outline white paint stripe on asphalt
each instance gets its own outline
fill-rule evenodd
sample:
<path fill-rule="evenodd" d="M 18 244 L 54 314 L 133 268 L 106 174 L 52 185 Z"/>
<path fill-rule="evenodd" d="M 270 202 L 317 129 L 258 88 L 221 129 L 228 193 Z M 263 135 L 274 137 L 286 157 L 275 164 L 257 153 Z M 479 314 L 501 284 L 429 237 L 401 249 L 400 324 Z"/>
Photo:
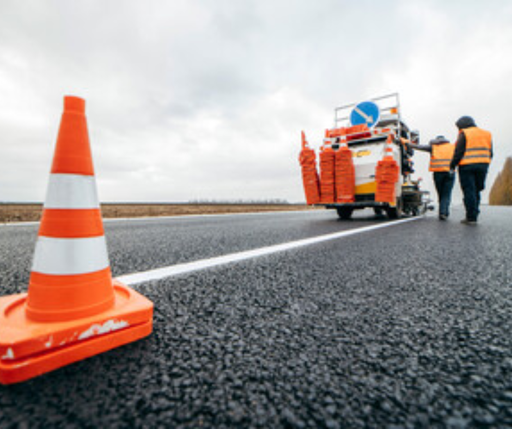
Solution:
<path fill-rule="evenodd" d="M 124 221 L 132 222 L 143 221 L 169 220 L 176 220 L 196 218 L 223 217 L 246 216 L 271 215 L 291 214 L 321 213 L 325 214 L 328 211 L 320 210 L 291 210 L 287 211 L 274 211 L 256 212 L 234 213 L 203 214 L 191 215 L 160 216 L 135 217 L 133 218 L 104 218 L 102 222 L 106 223 Z M 39 222 L 33 221 L 28 222 L 0 223 L 0 227 L 21 226 L 30 226 L 39 225 Z"/>
<path fill-rule="evenodd" d="M 337 239 L 384 228 L 420 219 L 424 217 L 415 217 L 358 228 L 294 241 L 260 248 L 252 250 L 229 254 L 212 258 L 175 265 L 142 272 L 129 274 L 118 277 L 118 280 L 126 284 L 131 285 L 197 271 L 254 258 L 298 248 L 310 245 Z"/>
<path fill-rule="evenodd" d="M 316 213 L 320 212 L 325 214 L 327 212 L 322 210 L 291 210 L 287 211 L 272 211 L 256 212 L 228 213 L 206 214 L 185 215 L 163 216 L 159 216 L 128 218 L 111 218 L 103 219 L 104 222 L 131 221 L 160 220 L 173 219 L 171 220 L 190 219 L 199 218 L 222 217 L 251 216 L 268 215 L 295 214 L 312 213 Z"/>
<path fill-rule="evenodd" d="M 29 221 L 25 222 L 15 222 L 9 223 L 11 222 L 2 223 L 0 224 L 0 228 L 2 227 L 6 227 L 25 226 L 32 226 L 39 225 L 40 222 L 32 221 Z"/>

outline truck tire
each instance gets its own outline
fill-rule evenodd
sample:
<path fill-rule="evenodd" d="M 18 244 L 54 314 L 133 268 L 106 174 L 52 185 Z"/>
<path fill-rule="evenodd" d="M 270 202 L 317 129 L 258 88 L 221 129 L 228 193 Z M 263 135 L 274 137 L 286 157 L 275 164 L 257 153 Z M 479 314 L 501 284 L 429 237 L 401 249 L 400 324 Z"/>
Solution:
<path fill-rule="evenodd" d="M 373 210 L 376 216 L 382 216 L 383 214 L 384 209 L 381 207 L 374 207 Z"/>
<path fill-rule="evenodd" d="M 337 207 L 336 209 L 340 220 L 349 220 L 351 217 L 353 213 L 354 209 L 351 207 Z"/>
<path fill-rule="evenodd" d="M 397 203 L 395 207 L 386 207 L 386 213 L 389 219 L 399 219 L 401 218 L 403 213 L 402 210 L 402 203 L 401 198 L 397 198 Z"/>

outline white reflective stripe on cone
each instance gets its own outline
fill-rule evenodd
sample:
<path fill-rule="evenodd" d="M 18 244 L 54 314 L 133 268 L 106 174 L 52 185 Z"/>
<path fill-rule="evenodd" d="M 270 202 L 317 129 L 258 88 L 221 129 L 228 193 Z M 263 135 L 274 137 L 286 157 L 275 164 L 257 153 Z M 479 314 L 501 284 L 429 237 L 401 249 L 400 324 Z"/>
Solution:
<path fill-rule="evenodd" d="M 44 207 L 51 209 L 92 209 L 99 208 L 99 204 L 96 187 L 95 176 L 91 176 L 70 174 L 51 174 L 48 186 Z"/>
<path fill-rule="evenodd" d="M 67 275 L 82 274 L 99 271 L 109 267 L 109 262 L 105 238 L 104 236 L 87 238 L 53 238 L 42 236 L 38 237 L 35 249 L 32 271 L 44 274 L 57 275 Z"/>

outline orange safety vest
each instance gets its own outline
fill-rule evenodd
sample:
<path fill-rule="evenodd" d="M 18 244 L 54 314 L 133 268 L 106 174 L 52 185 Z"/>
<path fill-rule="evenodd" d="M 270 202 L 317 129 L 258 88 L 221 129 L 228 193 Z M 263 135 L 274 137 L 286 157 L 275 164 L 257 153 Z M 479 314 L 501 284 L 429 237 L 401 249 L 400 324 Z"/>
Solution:
<path fill-rule="evenodd" d="M 475 127 L 470 127 L 470 128 L 460 130 L 465 134 L 466 140 L 466 151 L 459 165 L 464 165 L 480 163 L 484 163 L 489 164 L 491 160 L 492 140 L 491 132 Z"/>
<path fill-rule="evenodd" d="M 455 148 L 455 144 L 451 143 L 445 143 L 441 144 L 434 144 L 430 147 L 432 148 L 429 171 L 434 172 L 448 172 L 450 169 L 450 164 L 454 154 Z"/>

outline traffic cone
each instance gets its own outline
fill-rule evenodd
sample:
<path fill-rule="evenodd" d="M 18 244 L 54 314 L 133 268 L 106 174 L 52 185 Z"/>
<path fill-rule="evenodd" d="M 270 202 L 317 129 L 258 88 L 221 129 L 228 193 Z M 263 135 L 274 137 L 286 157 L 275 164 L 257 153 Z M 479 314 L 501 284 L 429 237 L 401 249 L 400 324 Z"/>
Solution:
<path fill-rule="evenodd" d="M 385 151 L 383 159 L 377 163 L 375 176 L 377 185 L 375 197 L 375 202 L 389 203 L 392 207 L 396 206 L 396 185 L 399 180 L 399 167 L 393 156 L 392 142 L 393 142 L 394 137 L 391 133 L 387 138 Z"/>
<path fill-rule="evenodd" d="M 20 382 L 144 337 L 152 332 L 153 303 L 128 287 L 112 279 L 96 187 L 85 114 L 85 102 L 81 97 L 64 97 L 64 107 L 32 266 L 28 292 L 0 298 L 0 383 L 5 384 Z"/>
<path fill-rule="evenodd" d="M 332 148 L 328 146 L 324 146 L 321 151 L 319 156 L 320 160 L 320 189 L 321 203 L 326 204 L 330 204 L 334 203 L 336 198 L 335 183 L 335 153 Z"/>
<path fill-rule="evenodd" d="M 338 150 L 335 154 L 335 177 L 337 202 L 342 203 L 353 203 L 355 200 L 355 168 L 354 166 L 352 152 L 348 146 L 346 140 L 343 140 Z"/>
<path fill-rule="evenodd" d="M 320 200 L 319 179 L 316 167 L 316 156 L 314 150 L 310 148 L 305 136 L 304 130 L 301 134 L 302 148 L 299 157 L 299 162 L 301 166 L 303 181 L 303 183 L 307 205 L 319 204 Z"/>

